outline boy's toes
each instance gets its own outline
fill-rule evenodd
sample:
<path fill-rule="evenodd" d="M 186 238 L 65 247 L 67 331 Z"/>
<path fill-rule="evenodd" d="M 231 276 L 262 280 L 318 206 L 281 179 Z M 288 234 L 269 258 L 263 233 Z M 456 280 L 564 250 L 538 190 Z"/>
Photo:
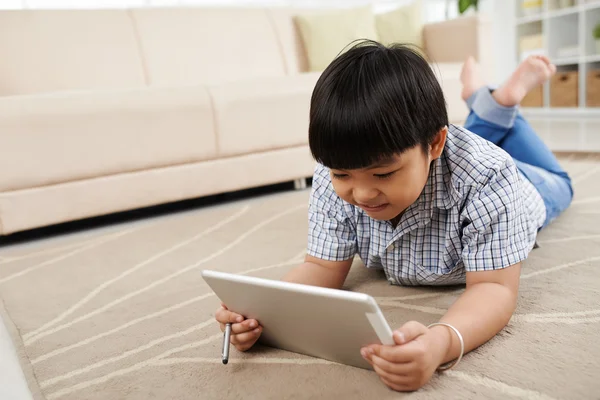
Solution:
<path fill-rule="evenodd" d="M 533 57 L 542 61 L 548 65 L 552 64 L 551 63 L 550 59 L 547 56 L 543 55 L 534 55 Z"/>
<path fill-rule="evenodd" d="M 540 58 L 542 56 L 530 56 L 526 62 L 525 70 L 536 75 L 542 81 L 548 80 L 555 72 L 556 68 L 553 64 L 549 64 L 544 60 Z"/>

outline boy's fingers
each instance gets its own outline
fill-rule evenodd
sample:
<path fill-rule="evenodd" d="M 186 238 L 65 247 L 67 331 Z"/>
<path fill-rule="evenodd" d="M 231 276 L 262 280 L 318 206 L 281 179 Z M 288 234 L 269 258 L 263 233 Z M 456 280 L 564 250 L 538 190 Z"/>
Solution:
<path fill-rule="evenodd" d="M 395 331 L 393 335 L 395 343 L 399 345 L 405 344 L 428 332 L 428 328 L 424 325 L 418 322 L 414 321 L 409 321 L 400 328 Z"/>
<path fill-rule="evenodd" d="M 227 322 L 226 320 L 226 316 L 228 312 L 229 311 L 227 311 L 221 307 L 220 307 L 216 310 L 215 315 L 215 319 L 221 323 L 223 323 Z"/>
<path fill-rule="evenodd" d="M 253 344 L 252 343 L 250 344 L 239 344 L 235 345 L 236 349 L 241 352 L 244 352 L 248 350 L 252 347 Z"/>
<path fill-rule="evenodd" d="M 403 392 L 412 390 L 407 386 L 398 384 L 397 384 L 385 378 L 380 376 L 381 381 L 387 386 L 393 390 Z"/>
<path fill-rule="evenodd" d="M 373 355 L 380 355 L 382 345 L 372 345 L 362 348 L 361 350 L 361 354 L 364 358 L 368 359 L 372 358 Z"/>
<path fill-rule="evenodd" d="M 402 346 L 388 346 L 377 345 L 369 347 L 373 349 L 373 354 L 387 361 L 395 363 L 408 363 L 414 360 L 415 356 L 414 352 L 410 347 Z"/>
<path fill-rule="evenodd" d="M 361 349 L 361 355 L 372 367 L 373 365 L 372 357 L 374 356 L 373 354 L 369 352 L 368 347 L 366 347 Z"/>
<path fill-rule="evenodd" d="M 239 323 L 243 321 L 244 317 L 238 314 L 229 311 L 221 308 L 216 312 L 215 317 L 218 321 L 225 324 L 228 323 Z"/>
<path fill-rule="evenodd" d="M 253 344 L 259 337 L 262 331 L 261 326 L 251 331 L 246 332 L 240 334 L 232 335 L 231 339 L 231 343 L 235 345 L 240 345 Z"/>
<path fill-rule="evenodd" d="M 245 329 L 241 329 L 237 326 L 241 325 L 237 323 L 236 324 L 232 324 L 232 328 L 231 332 L 232 336 L 236 334 L 237 333 L 241 333 L 246 331 Z M 220 323 L 220 327 L 222 332 L 225 332 L 226 326 L 226 324 L 222 323 Z"/>
<path fill-rule="evenodd" d="M 399 385 L 405 385 L 411 382 L 413 378 L 406 376 L 400 375 L 396 375 L 387 371 L 386 371 L 381 368 L 375 363 L 373 366 L 376 373 L 382 378 L 392 383 Z"/>
<path fill-rule="evenodd" d="M 253 320 L 246 320 L 241 323 L 236 323 L 232 325 L 232 333 L 235 334 L 239 334 L 247 332 L 258 327 L 258 325 L 257 321 L 252 319 Z"/>
<path fill-rule="evenodd" d="M 386 360 L 375 355 L 373 355 L 371 359 L 374 366 L 376 366 L 381 369 L 393 375 L 405 376 L 410 374 L 416 367 L 416 364 L 411 362 L 405 363 L 393 363 Z"/>
<path fill-rule="evenodd" d="M 537 55 L 536 57 L 541 60 L 545 62 L 545 63 L 549 65 L 550 63 L 551 65 L 551 63 L 550 59 L 546 56 L 542 55 Z"/>

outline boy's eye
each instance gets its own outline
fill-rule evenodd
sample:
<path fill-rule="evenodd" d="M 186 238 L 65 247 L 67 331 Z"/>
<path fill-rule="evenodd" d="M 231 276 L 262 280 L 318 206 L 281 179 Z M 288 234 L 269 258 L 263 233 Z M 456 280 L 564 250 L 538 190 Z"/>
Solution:
<path fill-rule="evenodd" d="M 385 179 L 390 177 L 396 172 L 394 171 L 391 172 L 383 174 L 375 174 L 373 175 L 379 179 Z"/>
<path fill-rule="evenodd" d="M 333 177 L 336 179 L 343 179 L 348 177 L 348 175 L 347 174 L 339 173 L 332 173 Z"/>

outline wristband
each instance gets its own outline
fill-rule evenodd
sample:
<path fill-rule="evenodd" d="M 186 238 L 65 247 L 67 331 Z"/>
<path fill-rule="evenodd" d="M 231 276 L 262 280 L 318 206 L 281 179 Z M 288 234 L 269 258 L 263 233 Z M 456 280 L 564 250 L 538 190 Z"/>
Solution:
<path fill-rule="evenodd" d="M 427 326 L 429 328 L 435 326 L 445 326 L 449 328 L 454 331 L 458 338 L 460 343 L 460 354 L 456 360 L 454 361 L 438 367 L 438 371 L 444 371 L 453 368 L 458 365 L 462 358 L 464 354 L 464 341 L 462 336 L 458 330 L 450 324 L 444 323 L 438 322 L 440 323 L 434 323 Z"/>

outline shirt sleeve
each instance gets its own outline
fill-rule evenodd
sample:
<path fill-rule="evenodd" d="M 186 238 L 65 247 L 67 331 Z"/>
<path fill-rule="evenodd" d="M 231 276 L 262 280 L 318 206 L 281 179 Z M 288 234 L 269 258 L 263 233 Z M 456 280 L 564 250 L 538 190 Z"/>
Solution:
<path fill-rule="evenodd" d="M 343 261 L 351 258 L 357 253 L 356 229 L 355 224 L 346 211 L 342 200 L 335 192 L 332 185 L 329 170 L 320 164 L 316 168 L 313 177 L 312 188 L 308 213 L 308 245 L 307 254 L 320 259 L 331 261 Z"/>
<path fill-rule="evenodd" d="M 502 269 L 518 263 L 526 259 L 534 244 L 534 240 L 528 234 L 527 213 L 522 195 L 522 182 L 515 164 L 510 160 L 505 163 L 473 197 L 463 210 L 461 217 L 463 224 L 462 235 L 462 258 L 466 272 Z"/>

